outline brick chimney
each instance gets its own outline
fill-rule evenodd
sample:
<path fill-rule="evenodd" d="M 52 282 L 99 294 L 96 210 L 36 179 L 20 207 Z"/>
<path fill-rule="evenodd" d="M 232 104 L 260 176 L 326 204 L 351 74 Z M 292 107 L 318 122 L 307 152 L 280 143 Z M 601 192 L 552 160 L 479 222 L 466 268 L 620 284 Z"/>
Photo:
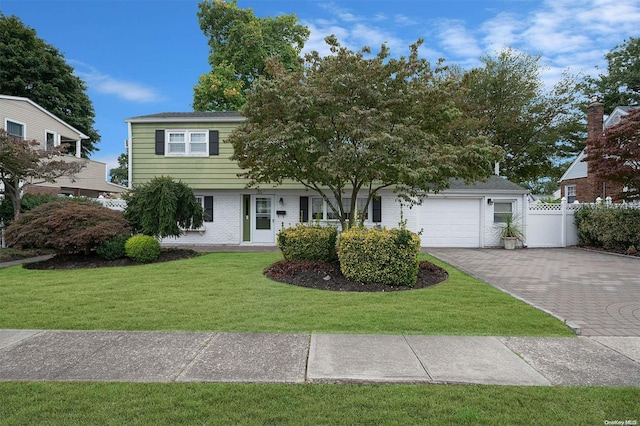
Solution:
<path fill-rule="evenodd" d="M 598 138 L 602 134 L 603 130 L 604 107 L 603 103 L 598 102 L 596 97 L 587 108 L 587 143 L 588 145 L 590 140 Z"/>
<path fill-rule="evenodd" d="M 601 136 L 603 132 L 604 114 L 604 104 L 599 102 L 595 97 L 587 108 L 587 131 L 586 150 L 588 155 L 589 148 L 597 138 Z M 604 200 L 603 189 L 603 181 L 592 172 L 592 161 L 588 161 L 587 166 L 588 170 L 586 179 L 581 190 L 581 201 L 585 201 L 594 202 L 596 198 L 601 196 Z"/>

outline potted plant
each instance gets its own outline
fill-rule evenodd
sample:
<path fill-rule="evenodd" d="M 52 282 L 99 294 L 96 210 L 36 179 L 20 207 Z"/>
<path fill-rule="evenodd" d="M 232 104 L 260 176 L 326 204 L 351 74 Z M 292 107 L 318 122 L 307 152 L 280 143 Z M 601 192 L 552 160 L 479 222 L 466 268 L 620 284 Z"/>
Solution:
<path fill-rule="evenodd" d="M 521 223 L 519 219 L 516 215 L 512 214 L 508 214 L 504 216 L 504 222 L 498 226 L 498 234 L 504 243 L 504 249 L 515 249 L 517 241 L 524 241 L 524 234 Z"/>

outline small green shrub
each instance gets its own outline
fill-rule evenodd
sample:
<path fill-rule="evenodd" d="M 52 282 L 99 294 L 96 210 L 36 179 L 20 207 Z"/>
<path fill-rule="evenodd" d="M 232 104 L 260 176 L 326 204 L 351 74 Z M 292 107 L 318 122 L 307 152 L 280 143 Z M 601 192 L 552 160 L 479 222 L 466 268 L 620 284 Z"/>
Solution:
<path fill-rule="evenodd" d="M 129 235 L 120 235 L 113 238 L 102 243 L 96 250 L 96 252 L 100 258 L 107 260 L 114 260 L 126 257 L 126 252 L 125 245 L 128 239 L 129 239 Z"/>
<path fill-rule="evenodd" d="M 145 263 L 151 262 L 155 260 L 159 257 L 161 250 L 160 245 L 157 239 L 151 236 L 141 235 L 136 235 L 128 239 L 125 244 L 125 248 L 126 256 L 138 262 Z"/>
<path fill-rule="evenodd" d="M 282 230 L 278 233 L 277 244 L 286 260 L 301 260 L 321 262 L 328 262 L 334 259 L 336 246 L 337 234 L 337 228 L 317 225 L 306 225 L 298 224 L 296 227 L 288 228 Z"/>
<path fill-rule="evenodd" d="M 420 248 L 420 238 L 416 234 L 404 229 L 382 230 L 353 228 L 340 234 L 338 244 L 338 254 L 342 273 L 349 280 L 367 283 L 381 283 L 397 285 L 413 286 L 417 279 L 419 265 L 418 256 Z"/>
<path fill-rule="evenodd" d="M 578 230 L 578 236 L 582 244 L 597 247 L 602 247 L 608 249 L 625 250 L 632 246 L 637 247 L 640 243 L 640 210 L 628 208 L 599 206 L 595 207 L 583 206 L 580 210 L 576 211 L 574 217 Z"/>

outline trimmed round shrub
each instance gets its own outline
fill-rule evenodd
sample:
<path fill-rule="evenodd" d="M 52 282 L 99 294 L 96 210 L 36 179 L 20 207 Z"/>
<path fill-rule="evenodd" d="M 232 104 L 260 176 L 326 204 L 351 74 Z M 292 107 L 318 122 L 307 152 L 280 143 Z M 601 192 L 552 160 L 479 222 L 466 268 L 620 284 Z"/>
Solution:
<path fill-rule="evenodd" d="M 382 230 L 353 228 L 341 233 L 338 243 L 338 254 L 342 273 L 349 280 L 366 283 L 380 283 L 394 285 L 414 286 L 416 282 L 419 269 L 418 255 L 420 250 L 420 238 L 416 234 L 404 229 Z"/>
<path fill-rule="evenodd" d="M 311 225 L 307 226 L 299 224 L 295 227 L 289 228 L 281 230 L 278 234 L 277 243 L 283 255 L 286 260 L 302 260 L 320 262 L 328 262 L 334 259 L 335 255 L 337 234 L 337 228 L 329 226 Z"/>
<path fill-rule="evenodd" d="M 125 245 L 127 241 L 130 237 L 129 235 L 120 235 L 113 238 L 102 243 L 96 250 L 97 255 L 101 258 L 105 260 L 114 260 L 126 257 L 126 252 Z"/>
<path fill-rule="evenodd" d="M 128 239 L 125 244 L 125 248 L 126 256 L 140 263 L 146 263 L 154 261 L 159 257 L 161 250 L 160 244 L 157 239 L 151 236 L 141 235 L 136 235 Z"/>

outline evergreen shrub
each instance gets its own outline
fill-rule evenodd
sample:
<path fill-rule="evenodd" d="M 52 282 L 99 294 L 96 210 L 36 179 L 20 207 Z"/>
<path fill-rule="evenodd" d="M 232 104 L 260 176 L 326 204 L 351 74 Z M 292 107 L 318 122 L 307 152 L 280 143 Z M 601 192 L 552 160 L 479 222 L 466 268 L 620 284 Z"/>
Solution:
<path fill-rule="evenodd" d="M 640 247 L 640 209 L 617 207 L 595 206 L 597 207 L 584 206 L 575 213 L 574 217 L 578 230 L 578 236 L 582 244 L 597 247 L 601 247 L 606 249 L 625 250 L 631 247 Z"/>
<path fill-rule="evenodd" d="M 129 239 L 129 235 L 120 235 L 113 238 L 102 243 L 96 250 L 97 255 L 101 258 L 105 260 L 114 260 L 126 257 L 126 252 L 125 245 L 128 239 Z"/>
<path fill-rule="evenodd" d="M 309 225 L 298 224 L 297 226 L 281 230 L 278 234 L 277 240 L 278 246 L 286 260 L 302 260 L 320 262 L 327 262 L 332 261 L 335 257 L 337 234 L 337 228 L 331 226 Z"/>
<path fill-rule="evenodd" d="M 348 280 L 367 283 L 381 283 L 395 285 L 414 286 L 417 280 L 419 265 L 418 256 L 420 249 L 420 239 L 418 235 L 405 229 L 380 230 L 372 229 L 353 228 L 341 233 L 338 242 L 338 255 L 342 273 Z"/>
<path fill-rule="evenodd" d="M 160 244 L 157 239 L 151 236 L 143 235 L 137 235 L 129 238 L 125 244 L 125 248 L 126 256 L 140 263 L 146 263 L 154 261 L 159 257 L 161 250 Z"/>

